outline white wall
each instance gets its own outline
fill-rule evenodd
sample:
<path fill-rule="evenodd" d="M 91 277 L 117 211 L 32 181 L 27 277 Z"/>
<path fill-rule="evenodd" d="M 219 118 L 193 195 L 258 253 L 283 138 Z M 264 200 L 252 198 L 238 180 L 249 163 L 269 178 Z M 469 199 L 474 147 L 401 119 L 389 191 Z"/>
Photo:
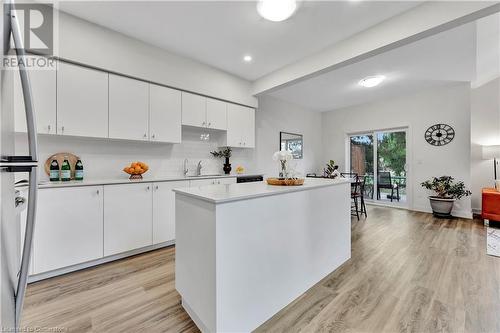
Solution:
<path fill-rule="evenodd" d="M 272 158 L 273 153 L 280 149 L 279 140 L 280 131 L 289 132 L 303 135 L 304 147 L 303 159 L 293 160 L 293 164 L 296 170 L 304 175 L 310 172 L 317 172 L 321 167 L 322 142 L 321 131 L 321 114 L 306 110 L 298 106 L 283 101 L 270 96 L 259 96 L 259 108 L 256 114 L 256 141 L 255 158 L 257 171 L 258 170 L 269 176 L 278 176 L 279 165 Z"/>
<path fill-rule="evenodd" d="M 471 93 L 471 173 L 473 197 L 472 200 L 472 207 L 475 213 L 480 213 L 481 209 L 481 189 L 485 187 L 494 187 L 494 181 L 493 160 L 482 160 L 482 145 L 500 145 L 500 77 L 470 91 Z"/>
<path fill-rule="evenodd" d="M 385 129 L 403 127 L 409 127 L 408 141 L 410 145 L 408 190 L 409 208 L 414 210 L 431 212 L 426 191 L 418 185 L 423 181 L 433 176 L 450 175 L 465 182 L 466 186 L 470 188 L 470 84 L 455 84 L 392 99 L 327 112 L 323 114 L 323 142 L 324 160 L 335 159 L 343 170 L 346 165 L 346 142 L 347 134 L 377 129 Z M 456 130 L 456 136 L 451 143 L 443 147 L 435 147 L 428 144 L 424 138 L 425 130 L 430 126 L 437 123 L 445 123 L 450 125 Z M 470 198 L 466 198 L 456 203 L 454 212 L 455 216 L 471 217 L 471 209 Z"/>
<path fill-rule="evenodd" d="M 62 58 L 108 70 L 117 72 L 182 89 L 254 107 L 257 107 L 257 99 L 252 96 L 252 87 L 250 82 L 204 64 L 174 54 L 111 30 L 94 24 L 60 11 L 58 23 L 58 55 Z"/>

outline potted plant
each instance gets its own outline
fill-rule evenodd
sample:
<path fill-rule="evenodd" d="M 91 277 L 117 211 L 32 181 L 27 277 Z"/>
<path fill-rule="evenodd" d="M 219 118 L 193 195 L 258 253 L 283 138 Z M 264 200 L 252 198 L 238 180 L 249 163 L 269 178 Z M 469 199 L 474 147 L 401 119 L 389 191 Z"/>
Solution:
<path fill-rule="evenodd" d="M 330 161 L 326 164 L 326 168 L 324 168 L 324 173 L 325 177 L 330 178 L 335 178 L 339 176 L 340 174 L 338 171 L 338 165 L 336 165 L 334 160 L 328 160 Z"/>
<path fill-rule="evenodd" d="M 215 151 L 209 152 L 216 158 L 225 158 L 225 162 L 223 168 L 225 174 L 230 174 L 232 168 L 229 160 L 232 154 L 232 151 L 230 147 L 226 147 L 226 148 L 220 151 Z"/>
<path fill-rule="evenodd" d="M 429 196 L 430 202 L 434 215 L 438 217 L 451 217 L 451 212 L 455 201 L 467 196 L 471 196 L 471 191 L 465 189 L 464 181 L 455 182 L 453 177 L 449 176 L 443 176 L 439 177 L 434 177 L 431 179 L 421 183 L 421 186 L 432 191 L 437 195 Z"/>

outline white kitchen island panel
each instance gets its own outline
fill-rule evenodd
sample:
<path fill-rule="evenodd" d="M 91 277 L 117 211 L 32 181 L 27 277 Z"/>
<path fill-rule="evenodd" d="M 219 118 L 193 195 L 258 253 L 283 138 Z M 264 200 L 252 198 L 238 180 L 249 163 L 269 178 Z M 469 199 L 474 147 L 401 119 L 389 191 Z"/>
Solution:
<path fill-rule="evenodd" d="M 345 181 L 319 180 L 307 179 L 304 188 L 274 189 L 263 183 L 217 185 L 218 191 L 225 192 L 214 196 L 215 186 L 206 189 L 207 197 L 203 198 L 203 188 L 176 190 L 176 287 L 182 297 L 184 307 L 201 330 L 212 332 L 247 332 L 252 331 L 350 258 L 350 184 Z M 239 193 L 233 197 L 229 193 Z M 214 197 L 222 199 L 213 201 Z"/>

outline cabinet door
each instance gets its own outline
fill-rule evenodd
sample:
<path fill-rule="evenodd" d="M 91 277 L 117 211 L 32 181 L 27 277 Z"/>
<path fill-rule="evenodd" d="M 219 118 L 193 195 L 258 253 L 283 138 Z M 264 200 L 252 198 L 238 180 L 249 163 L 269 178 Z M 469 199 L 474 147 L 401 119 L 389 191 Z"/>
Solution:
<path fill-rule="evenodd" d="M 56 78 L 57 74 L 56 65 L 56 60 L 44 60 L 47 61 L 53 61 L 54 67 L 43 69 L 37 69 L 29 71 L 35 111 L 37 123 L 37 130 L 39 134 L 56 134 Z M 16 71 L 14 74 L 14 99 L 15 121 L 15 132 L 27 132 L 24 100 L 19 73 Z"/>
<path fill-rule="evenodd" d="M 39 199 L 33 249 L 34 257 L 34 273 L 40 273 L 97 259 L 103 257 L 103 194 L 102 186 L 84 186 L 80 187 L 74 187 L 51 189 L 43 189 L 39 191 Z"/>
<path fill-rule="evenodd" d="M 141 81 L 111 74 L 109 76 L 109 137 L 119 139 L 142 140 L 149 140 L 149 132 L 148 128 L 149 116 L 149 84 Z"/>
<path fill-rule="evenodd" d="M 217 184 L 216 183 L 214 179 L 196 179 L 194 180 L 190 180 L 189 183 L 190 183 L 189 186 L 191 187 L 195 187 L 204 186 Z"/>
<path fill-rule="evenodd" d="M 210 128 L 222 130 L 227 130 L 227 103 L 215 99 L 207 98 L 206 112 L 207 116 L 207 127 Z"/>
<path fill-rule="evenodd" d="M 78 136 L 97 137 L 108 137 L 108 73 L 60 62 L 58 67 L 57 76 L 57 134 Z"/>
<path fill-rule="evenodd" d="M 255 146 L 255 109 L 251 108 L 246 108 L 246 115 L 247 119 L 245 127 L 245 136 L 243 140 L 243 146 L 247 148 L 254 148 Z"/>
<path fill-rule="evenodd" d="M 139 183 L 137 184 L 110 185 L 104 187 L 105 204 L 104 211 L 104 256 L 112 255 L 147 246 L 152 244 L 152 183 Z"/>
<path fill-rule="evenodd" d="M 232 104 L 228 104 L 227 111 L 227 146 L 236 147 L 243 147 L 243 143 L 247 124 L 246 123 L 248 119 L 247 108 L 237 105 Z"/>
<path fill-rule="evenodd" d="M 181 143 L 181 117 L 182 113 L 181 104 L 181 91 L 150 84 L 150 140 L 152 141 L 178 143 Z"/>
<path fill-rule="evenodd" d="M 157 244 L 175 239 L 175 194 L 172 190 L 175 188 L 189 187 L 189 181 L 177 181 L 175 182 L 162 182 L 153 184 L 153 244 Z"/>
<path fill-rule="evenodd" d="M 182 125 L 186 125 L 200 127 L 206 127 L 206 97 L 184 92 L 182 92 Z"/>
<path fill-rule="evenodd" d="M 225 185 L 234 184 L 236 183 L 236 177 L 230 177 L 228 178 L 223 178 L 217 179 L 217 184 L 221 184 Z"/>

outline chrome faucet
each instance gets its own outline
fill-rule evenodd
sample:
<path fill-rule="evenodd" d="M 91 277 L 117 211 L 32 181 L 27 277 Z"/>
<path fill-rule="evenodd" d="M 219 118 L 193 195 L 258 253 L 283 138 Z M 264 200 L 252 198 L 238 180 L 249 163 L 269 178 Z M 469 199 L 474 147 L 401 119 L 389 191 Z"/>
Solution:
<path fill-rule="evenodd" d="M 196 174 L 196 176 L 201 176 L 202 162 L 201 160 L 200 160 L 197 165 Z"/>
<path fill-rule="evenodd" d="M 187 167 L 188 161 L 187 157 L 184 161 L 183 168 L 184 177 L 186 177 L 188 173 L 188 169 Z"/>

